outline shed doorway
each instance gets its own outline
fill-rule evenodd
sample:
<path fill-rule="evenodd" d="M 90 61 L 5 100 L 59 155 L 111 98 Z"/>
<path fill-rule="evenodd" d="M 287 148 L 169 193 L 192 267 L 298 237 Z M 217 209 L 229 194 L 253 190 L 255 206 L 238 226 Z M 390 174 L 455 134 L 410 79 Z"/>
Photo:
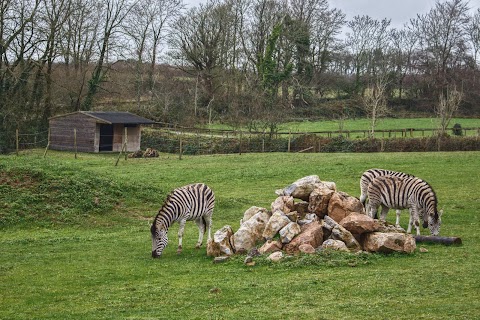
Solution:
<path fill-rule="evenodd" d="M 113 136 L 114 134 L 113 125 L 109 124 L 101 124 L 100 127 L 99 152 L 106 151 L 113 151 Z"/>

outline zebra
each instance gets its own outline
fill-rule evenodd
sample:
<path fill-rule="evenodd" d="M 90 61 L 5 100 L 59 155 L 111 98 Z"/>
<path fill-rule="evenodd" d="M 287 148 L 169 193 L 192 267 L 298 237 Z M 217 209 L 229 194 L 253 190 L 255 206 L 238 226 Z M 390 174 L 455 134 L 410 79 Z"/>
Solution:
<path fill-rule="evenodd" d="M 205 231 L 208 229 L 208 240 L 211 240 L 211 227 L 215 198 L 213 191 L 206 185 L 202 183 L 196 183 L 177 188 L 170 193 L 155 218 L 151 226 L 152 248 L 152 258 L 160 257 L 168 242 L 167 232 L 169 227 L 176 221 L 179 222 L 178 238 L 179 242 L 177 252 L 179 255 L 182 250 L 182 238 L 186 221 L 195 221 L 199 230 L 199 237 L 195 248 L 199 248 L 202 244 Z"/>
<path fill-rule="evenodd" d="M 410 233 L 414 223 L 417 235 L 420 235 L 419 222 L 419 215 L 423 210 L 423 227 L 428 227 L 432 235 L 437 236 L 440 230 L 442 210 L 437 211 L 437 198 L 435 193 L 431 186 L 425 181 L 416 177 L 408 177 L 402 178 L 395 176 L 379 176 L 372 181 L 368 187 L 367 194 L 369 201 L 370 216 L 374 215 L 381 204 L 382 207 L 380 220 L 385 220 L 389 208 L 400 209 L 404 209 L 408 208 L 410 212 L 410 218 L 407 233 Z"/>
<path fill-rule="evenodd" d="M 362 204 L 365 208 L 368 214 L 368 209 L 366 205 L 367 193 L 368 187 L 373 180 L 377 177 L 382 176 L 388 176 L 386 175 L 394 176 L 402 178 L 408 177 L 412 177 L 414 176 L 406 173 L 389 170 L 383 169 L 379 169 L 373 168 L 375 169 L 370 169 L 364 172 L 361 177 L 360 182 L 360 189 L 361 191 L 360 200 Z M 396 225 L 399 227 L 401 210 L 397 209 L 396 212 Z M 371 218 L 377 218 L 376 215 Z"/>

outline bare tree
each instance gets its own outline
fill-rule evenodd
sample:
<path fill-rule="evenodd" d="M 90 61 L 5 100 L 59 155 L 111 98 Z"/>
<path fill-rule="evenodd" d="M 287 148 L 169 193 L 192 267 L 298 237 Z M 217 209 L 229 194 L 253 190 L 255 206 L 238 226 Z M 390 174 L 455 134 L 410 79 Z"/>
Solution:
<path fill-rule="evenodd" d="M 372 138 L 374 137 L 375 129 L 379 119 L 387 114 L 388 112 L 386 93 L 388 85 L 388 77 L 384 74 L 377 77 L 375 82 L 368 86 L 364 93 L 363 100 L 363 105 L 365 112 L 367 116 L 370 120 L 370 135 Z"/>
<path fill-rule="evenodd" d="M 469 20 L 468 13 L 468 2 L 464 0 L 451 0 L 443 2 L 436 2 L 436 5 L 426 15 L 417 15 L 416 19 L 411 20 L 411 24 L 410 28 L 415 31 L 422 53 L 422 58 L 421 65 L 425 66 L 423 71 L 426 75 L 430 75 L 429 80 L 433 84 L 434 90 L 433 95 L 438 96 L 442 91 L 444 95 L 446 89 L 454 80 L 451 75 L 456 75 L 448 70 L 456 69 L 458 62 L 458 58 L 464 54 L 465 48 L 464 43 L 466 26 Z"/>
<path fill-rule="evenodd" d="M 378 63 L 383 63 L 384 55 L 384 49 L 387 45 L 388 39 L 388 28 L 390 24 L 390 20 L 384 19 L 380 21 L 364 15 L 365 16 L 355 16 L 352 21 L 347 22 L 347 26 L 352 30 L 347 35 L 346 44 L 350 51 L 353 57 L 353 72 L 355 76 L 355 91 L 358 95 L 362 90 L 361 79 L 364 75 L 368 76 L 375 75 Z"/>
<path fill-rule="evenodd" d="M 436 109 L 436 113 L 439 121 L 439 136 L 442 137 L 446 134 L 446 131 L 451 120 L 453 116 L 458 110 L 461 103 L 464 97 L 463 92 L 459 91 L 455 87 L 451 89 L 447 87 L 446 94 L 440 94 L 438 104 Z"/>
<path fill-rule="evenodd" d="M 101 27 L 102 31 L 99 37 L 99 55 L 90 79 L 88 82 L 88 91 L 82 105 L 85 110 L 90 110 L 92 106 L 94 97 L 96 94 L 100 85 L 108 71 L 108 69 L 105 65 L 108 59 L 107 55 L 111 49 L 110 47 L 114 45 L 115 36 L 120 32 L 122 24 L 125 18 L 133 6 L 126 0 L 103 0 L 99 3 L 101 6 L 98 11 L 102 13 L 102 19 L 100 20 L 103 24 Z"/>

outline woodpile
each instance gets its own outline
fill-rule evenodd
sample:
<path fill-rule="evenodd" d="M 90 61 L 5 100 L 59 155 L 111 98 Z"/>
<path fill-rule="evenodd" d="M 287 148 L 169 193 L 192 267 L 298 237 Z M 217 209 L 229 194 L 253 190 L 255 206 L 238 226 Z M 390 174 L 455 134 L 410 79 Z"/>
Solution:
<path fill-rule="evenodd" d="M 240 225 L 236 232 L 231 226 L 226 226 L 215 232 L 213 238 L 207 245 L 207 255 L 214 257 L 223 257 L 232 255 L 236 253 L 243 254 L 254 250 L 261 254 L 268 254 L 271 260 L 280 259 L 285 255 L 293 255 L 301 253 L 313 254 L 322 250 L 337 250 L 353 252 L 362 251 L 388 253 L 396 252 L 411 253 L 415 251 L 416 245 L 415 237 L 406 233 L 404 229 L 369 217 L 365 213 L 363 206 L 358 199 L 336 189 L 336 183 L 321 181 L 318 176 L 309 176 L 298 180 L 285 188 L 276 191 L 277 197 L 272 203 L 270 209 L 253 206 L 246 211 L 240 221 Z"/>

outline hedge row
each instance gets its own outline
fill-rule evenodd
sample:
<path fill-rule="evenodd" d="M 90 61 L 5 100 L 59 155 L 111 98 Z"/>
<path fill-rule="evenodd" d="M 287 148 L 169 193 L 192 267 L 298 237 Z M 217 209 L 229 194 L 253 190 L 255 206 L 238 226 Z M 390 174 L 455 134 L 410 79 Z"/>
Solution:
<path fill-rule="evenodd" d="M 149 147 L 154 148 L 161 152 L 174 153 L 181 153 L 190 155 L 262 152 L 308 152 L 418 152 L 443 151 L 480 151 L 480 137 L 446 136 L 440 139 L 436 137 L 372 139 L 352 139 L 342 136 L 330 138 L 321 137 L 311 134 L 299 136 L 290 141 L 286 138 L 270 138 L 261 136 L 245 137 L 241 139 L 239 137 L 227 138 L 214 136 L 179 134 L 174 135 L 159 131 L 145 131 L 142 136 L 142 149 Z"/>

